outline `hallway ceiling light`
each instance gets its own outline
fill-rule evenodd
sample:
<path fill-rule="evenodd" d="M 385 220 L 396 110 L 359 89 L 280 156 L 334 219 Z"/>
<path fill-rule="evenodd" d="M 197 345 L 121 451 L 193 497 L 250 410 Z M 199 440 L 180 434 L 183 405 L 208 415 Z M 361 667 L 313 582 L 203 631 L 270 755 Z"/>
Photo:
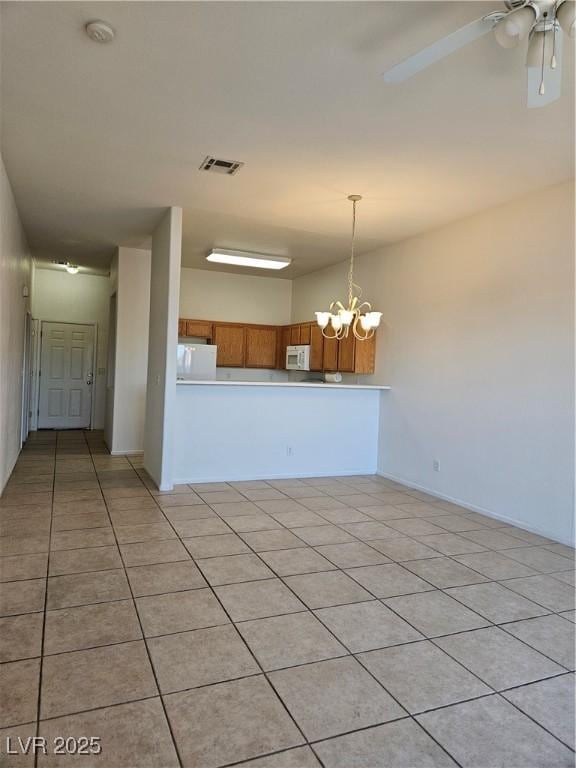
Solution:
<path fill-rule="evenodd" d="M 206 259 L 211 262 L 254 268 L 271 269 L 277 270 L 285 268 L 289 266 L 292 260 L 289 258 L 256 253 L 224 249 L 212 249 Z"/>
<path fill-rule="evenodd" d="M 350 264 L 348 274 L 348 304 L 346 308 L 338 299 L 330 304 L 329 311 L 316 311 L 317 322 L 321 329 L 324 337 L 341 339 L 347 337 L 350 329 L 358 340 L 365 340 L 372 337 L 381 320 L 382 313 L 373 311 L 370 302 L 361 302 L 361 289 L 353 280 L 356 219 L 356 203 L 362 199 L 360 195 L 351 195 L 347 197 L 352 203 L 352 230 Z M 354 289 L 357 289 L 358 294 L 354 296 Z M 332 331 L 327 330 L 331 325 Z"/>
<path fill-rule="evenodd" d="M 78 273 L 80 268 L 76 265 L 68 264 L 66 266 L 66 270 L 68 273 L 73 275 Z"/>

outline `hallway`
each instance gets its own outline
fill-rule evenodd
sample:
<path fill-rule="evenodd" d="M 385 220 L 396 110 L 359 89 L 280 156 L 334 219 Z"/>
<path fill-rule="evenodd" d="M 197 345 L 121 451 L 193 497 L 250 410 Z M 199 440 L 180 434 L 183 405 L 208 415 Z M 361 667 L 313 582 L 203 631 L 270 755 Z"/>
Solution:
<path fill-rule="evenodd" d="M 47 738 L 47 755 L 38 754 L 38 766 L 191 766 L 205 768 L 241 763 L 259 768 L 381 766 L 572 766 L 574 762 L 574 551 L 563 545 L 378 477 L 318 478 L 179 486 L 170 493 L 156 492 L 138 457 L 110 457 L 99 432 L 32 432 L 0 501 L 0 732 L 3 744 L 39 734 Z M 97 738 L 83 748 L 101 755 L 54 755 L 56 737 Z M 5 765 L 34 766 L 31 755 L 7 758 Z"/>

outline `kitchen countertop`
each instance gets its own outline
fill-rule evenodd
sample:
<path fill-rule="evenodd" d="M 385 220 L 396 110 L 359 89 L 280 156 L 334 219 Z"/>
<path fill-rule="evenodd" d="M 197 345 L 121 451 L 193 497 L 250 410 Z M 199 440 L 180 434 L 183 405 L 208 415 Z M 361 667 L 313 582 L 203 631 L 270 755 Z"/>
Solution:
<path fill-rule="evenodd" d="M 177 380 L 177 385 L 188 386 L 242 386 L 300 388 L 342 389 L 371 390 L 389 390 L 391 386 L 385 385 L 372 385 L 358 384 L 336 383 L 312 382 L 283 382 L 261 381 L 244 381 L 222 380 Z"/>

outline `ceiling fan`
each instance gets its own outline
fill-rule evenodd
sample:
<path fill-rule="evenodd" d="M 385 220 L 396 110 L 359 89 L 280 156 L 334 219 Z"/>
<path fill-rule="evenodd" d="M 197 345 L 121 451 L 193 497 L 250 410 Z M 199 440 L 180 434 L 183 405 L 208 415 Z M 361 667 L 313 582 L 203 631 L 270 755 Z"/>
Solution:
<path fill-rule="evenodd" d="M 401 82 L 491 31 L 500 45 L 505 48 L 513 48 L 528 38 L 527 56 L 526 60 L 528 93 L 527 100 L 528 107 L 542 107 L 559 98 L 561 86 L 562 30 L 572 38 L 576 36 L 576 3 L 572 0 L 505 0 L 506 10 L 492 12 L 439 40 L 389 69 L 384 75 L 384 81 L 391 83 Z"/>

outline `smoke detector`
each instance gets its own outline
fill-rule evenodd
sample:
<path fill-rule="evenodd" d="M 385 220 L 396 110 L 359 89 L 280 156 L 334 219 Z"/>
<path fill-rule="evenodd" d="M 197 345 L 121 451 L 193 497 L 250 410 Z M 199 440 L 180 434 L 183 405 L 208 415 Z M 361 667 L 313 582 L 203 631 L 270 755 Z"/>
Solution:
<path fill-rule="evenodd" d="M 243 162 L 220 159 L 211 156 L 207 156 L 203 161 L 199 168 L 201 170 L 228 175 L 234 175 L 244 164 Z"/>
<path fill-rule="evenodd" d="M 85 30 L 89 38 L 93 41 L 99 43 L 107 43 L 112 41 L 115 37 L 115 32 L 112 26 L 105 22 L 100 20 L 96 20 L 86 24 Z"/>

